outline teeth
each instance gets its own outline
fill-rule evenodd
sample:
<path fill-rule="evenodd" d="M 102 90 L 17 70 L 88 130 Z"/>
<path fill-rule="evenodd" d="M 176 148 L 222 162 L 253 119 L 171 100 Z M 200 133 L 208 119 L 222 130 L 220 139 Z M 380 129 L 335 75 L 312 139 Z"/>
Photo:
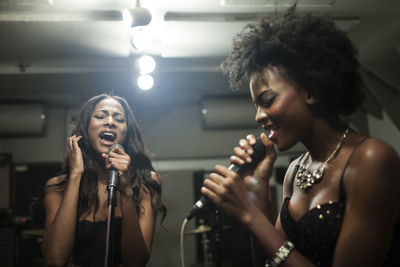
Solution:
<path fill-rule="evenodd" d="M 268 138 L 270 138 L 274 135 L 275 131 L 274 129 L 271 129 L 268 134 Z"/>
<path fill-rule="evenodd" d="M 272 138 L 274 136 L 276 129 L 272 129 L 268 131 L 268 138 Z"/>
<path fill-rule="evenodd" d="M 110 141 L 114 141 L 116 137 L 116 134 L 114 133 L 109 132 L 105 132 L 101 134 L 100 137 L 101 139 L 105 139 Z"/>

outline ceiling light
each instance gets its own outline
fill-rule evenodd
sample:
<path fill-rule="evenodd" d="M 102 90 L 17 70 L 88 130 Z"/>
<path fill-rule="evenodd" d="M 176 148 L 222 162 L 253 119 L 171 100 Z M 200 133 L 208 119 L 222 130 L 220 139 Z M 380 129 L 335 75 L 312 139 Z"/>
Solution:
<path fill-rule="evenodd" d="M 135 27 L 132 32 L 131 43 L 133 47 L 140 51 L 146 51 L 150 49 L 153 41 L 152 36 L 149 32 L 142 27 Z"/>
<path fill-rule="evenodd" d="M 154 58 L 148 55 L 144 55 L 137 59 L 136 63 L 140 73 L 142 74 L 146 74 L 150 73 L 154 71 L 156 66 L 156 62 L 155 62 Z"/>
<path fill-rule="evenodd" d="M 154 81 L 151 75 L 146 74 L 144 75 L 140 75 L 137 80 L 137 85 L 138 85 L 140 89 L 144 90 L 148 90 L 152 88 L 154 84 Z"/>

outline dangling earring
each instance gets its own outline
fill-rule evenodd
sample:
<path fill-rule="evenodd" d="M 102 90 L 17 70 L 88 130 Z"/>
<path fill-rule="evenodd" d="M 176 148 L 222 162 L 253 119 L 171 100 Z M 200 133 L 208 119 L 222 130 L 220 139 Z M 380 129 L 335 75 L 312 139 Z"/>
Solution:
<path fill-rule="evenodd" d="M 317 102 L 317 98 L 313 97 L 309 97 L 306 99 L 306 103 L 309 105 L 315 104 Z"/>

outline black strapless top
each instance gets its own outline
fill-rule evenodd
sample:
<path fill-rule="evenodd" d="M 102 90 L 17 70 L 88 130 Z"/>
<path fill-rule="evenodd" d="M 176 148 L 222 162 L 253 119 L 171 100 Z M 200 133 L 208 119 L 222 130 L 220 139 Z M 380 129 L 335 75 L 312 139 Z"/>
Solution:
<path fill-rule="evenodd" d="M 332 265 L 336 243 L 341 230 L 345 210 L 346 198 L 346 194 L 343 182 L 343 177 L 348 164 L 354 152 L 354 150 L 345 167 L 340 179 L 339 188 L 339 198 L 338 202 L 330 202 L 318 205 L 304 214 L 298 221 L 295 221 L 291 215 L 288 207 L 290 202 L 290 198 L 285 198 L 280 214 L 280 218 L 282 227 L 290 241 L 292 241 L 298 251 L 316 266 L 327 267 Z M 400 266 L 400 225 L 396 225 L 392 238 L 392 242 L 383 266 L 388 267 Z M 298 167 L 297 165 L 293 179 L 294 180 Z"/>
<path fill-rule="evenodd" d="M 338 202 L 330 202 L 319 205 L 305 213 L 298 221 L 294 220 L 289 211 L 288 206 L 290 202 L 290 198 L 285 198 L 280 215 L 281 224 L 287 236 L 294 244 L 296 249 L 304 256 L 316 265 L 319 266 L 331 266 L 333 259 L 334 252 L 336 244 L 341 228 L 344 214 L 345 204 L 345 195 L 344 188 L 341 178 L 339 193 L 340 197 Z"/>
<path fill-rule="evenodd" d="M 74 260 L 74 264 L 84 267 L 104 266 L 105 258 L 106 241 L 107 231 L 107 221 L 97 221 L 95 222 L 83 220 L 78 222 L 76 228 L 75 242 L 73 252 Z M 122 220 L 120 217 L 114 220 L 114 245 L 113 247 L 114 253 L 113 264 L 117 265 L 122 263 L 121 256 L 121 228 Z"/>

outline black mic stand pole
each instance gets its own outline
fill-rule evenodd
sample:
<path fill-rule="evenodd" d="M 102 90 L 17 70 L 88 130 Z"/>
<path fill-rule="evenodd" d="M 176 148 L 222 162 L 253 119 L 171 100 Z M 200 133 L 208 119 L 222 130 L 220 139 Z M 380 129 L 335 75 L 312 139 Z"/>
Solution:
<path fill-rule="evenodd" d="M 114 253 L 113 249 L 114 245 L 114 222 L 115 218 L 114 217 L 116 202 L 116 195 L 119 184 L 119 179 L 117 171 L 111 169 L 107 187 L 108 195 L 108 206 L 109 208 L 107 224 L 106 249 L 105 256 L 105 267 L 112 267 L 113 265 Z"/>

